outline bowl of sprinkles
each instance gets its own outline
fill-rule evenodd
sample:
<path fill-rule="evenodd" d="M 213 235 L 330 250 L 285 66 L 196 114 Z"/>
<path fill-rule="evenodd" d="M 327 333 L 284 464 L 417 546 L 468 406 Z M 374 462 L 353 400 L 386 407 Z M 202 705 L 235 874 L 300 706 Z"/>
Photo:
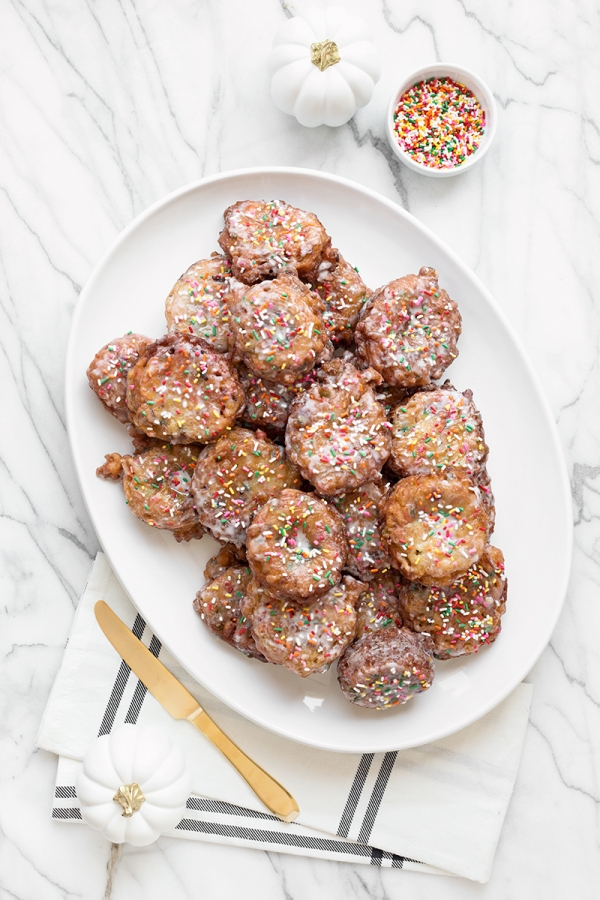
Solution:
<path fill-rule="evenodd" d="M 400 160 L 412 170 L 434 177 L 449 177 L 466 171 L 482 158 L 491 144 L 495 134 L 497 117 L 494 98 L 486 84 L 470 70 L 451 64 L 438 63 L 418 70 L 403 80 L 402 85 L 392 94 L 387 115 L 387 134 L 391 147 Z"/>

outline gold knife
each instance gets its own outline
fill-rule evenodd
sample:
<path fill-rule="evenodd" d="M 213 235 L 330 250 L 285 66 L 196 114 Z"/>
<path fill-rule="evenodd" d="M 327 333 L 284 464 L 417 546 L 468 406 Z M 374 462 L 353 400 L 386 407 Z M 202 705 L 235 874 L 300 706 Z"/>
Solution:
<path fill-rule="evenodd" d="M 293 821 L 299 813 L 299 807 L 291 794 L 240 750 L 219 728 L 201 707 L 193 696 L 127 627 L 104 601 L 98 601 L 94 608 L 95 616 L 104 634 L 130 668 L 162 706 L 176 719 L 186 719 L 207 736 L 237 770 L 269 810 L 285 821 Z"/>

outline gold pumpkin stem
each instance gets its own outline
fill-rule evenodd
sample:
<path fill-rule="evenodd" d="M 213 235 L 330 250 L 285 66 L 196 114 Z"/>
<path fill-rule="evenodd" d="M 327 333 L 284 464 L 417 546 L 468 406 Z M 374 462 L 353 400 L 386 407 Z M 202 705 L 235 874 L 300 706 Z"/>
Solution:
<path fill-rule="evenodd" d="M 341 59 L 336 43 L 330 40 L 326 40 L 322 42 L 316 42 L 311 45 L 311 61 L 322 71 L 333 65 L 337 64 Z"/>
<path fill-rule="evenodd" d="M 126 785 L 121 785 L 112 799 L 119 804 L 123 807 L 122 817 L 131 817 L 133 813 L 139 810 L 146 798 L 137 783 L 133 783 Z"/>

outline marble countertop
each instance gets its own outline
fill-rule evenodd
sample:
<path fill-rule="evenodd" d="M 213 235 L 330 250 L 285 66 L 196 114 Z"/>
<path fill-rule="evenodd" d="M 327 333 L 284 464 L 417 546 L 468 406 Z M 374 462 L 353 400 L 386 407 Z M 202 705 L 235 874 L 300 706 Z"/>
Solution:
<path fill-rule="evenodd" d="M 2 603 L 0 709 L 0 898 L 128 898 L 264 896 L 297 900 L 310 897 L 401 898 L 597 897 L 600 868 L 598 833 L 600 718 L 600 656 L 597 651 L 600 571 L 600 314 L 596 292 L 600 274 L 600 108 L 597 89 L 600 27 L 598 8 L 588 0 L 560 4 L 542 0 L 487 4 L 464 0 L 345 0 L 344 5 L 370 19 L 383 64 L 383 74 L 372 103 L 342 128 L 305 130 L 276 109 L 270 100 L 265 62 L 272 36 L 287 15 L 304 5 L 283 0 L 172 0 L 168 3 L 19 1 L 4 4 L 0 37 L 0 250 L 1 256 L 0 367 L 9 413 L 0 432 L 0 576 Z M 62 825 L 49 819 L 56 758 L 34 749 L 35 736 L 79 597 L 98 545 L 83 505 L 66 441 L 62 367 L 72 311 L 94 264 L 133 217 L 163 195 L 199 177 L 234 168 L 270 164 L 312 167 L 355 179 L 402 205 L 445 240 L 490 288 L 520 335 L 547 391 L 571 472 L 576 527 L 573 570 L 565 608 L 549 646 L 528 678 L 535 684 L 533 707 L 519 777 L 501 838 L 491 882 L 484 886 L 450 878 L 332 863 L 165 839 L 148 848 L 116 850 L 88 828 Z M 476 70 L 493 89 L 499 108 L 498 138 L 484 161 L 463 177 L 435 181 L 407 171 L 390 153 L 383 130 L 383 115 L 391 90 L 404 73 L 443 58 Z"/>

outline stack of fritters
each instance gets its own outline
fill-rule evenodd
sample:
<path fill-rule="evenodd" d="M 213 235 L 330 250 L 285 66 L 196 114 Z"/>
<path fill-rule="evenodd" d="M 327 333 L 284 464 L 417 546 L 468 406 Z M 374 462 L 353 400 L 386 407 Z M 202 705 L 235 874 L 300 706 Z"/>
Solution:
<path fill-rule="evenodd" d="M 462 321 L 457 305 L 439 285 L 436 271 L 426 266 L 371 292 L 336 248 L 317 216 L 284 203 L 247 200 L 227 208 L 219 243 L 222 251 L 192 264 L 176 283 L 166 301 L 167 334 L 155 341 L 137 334 L 121 336 L 101 349 L 88 368 L 89 383 L 109 412 L 128 426 L 135 445 L 132 455 L 108 454 L 98 474 L 122 481 L 129 507 L 143 521 L 186 541 L 209 533 L 224 545 L 206 568 L 207 583 L 199 590 L 193 605 L 208 628 L 226 643 L 250 657 L 286 667 L 302 676 L 323 671 L 339 657 L 338 676 L 343 695 L 362 707 L 384 709 L 400 704 L 432 685 L 434 660 L 472 653 L 496 639 L 507 597 L 502 553 L 489 544 L 495 518 L 482 422 L 470 391 L 436 383 L 456 356 Z"/>

